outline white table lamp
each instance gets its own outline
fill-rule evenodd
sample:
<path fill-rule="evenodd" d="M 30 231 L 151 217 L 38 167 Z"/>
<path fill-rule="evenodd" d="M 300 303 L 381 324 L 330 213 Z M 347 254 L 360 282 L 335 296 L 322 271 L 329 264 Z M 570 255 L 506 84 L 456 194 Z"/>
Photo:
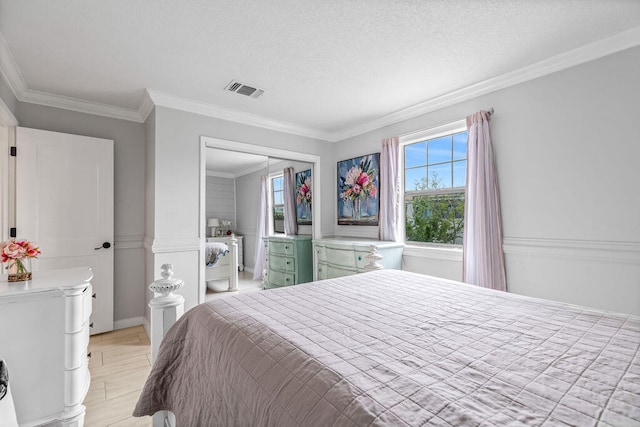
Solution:
<path fill-rule="evenodd" d="M 216 218 L 209 218 L 207 224 L 207 225 L 210 229 L 210 236 L 215 238 L 216 234 L 216 230 L 220 225 L 219 220 Z"/>

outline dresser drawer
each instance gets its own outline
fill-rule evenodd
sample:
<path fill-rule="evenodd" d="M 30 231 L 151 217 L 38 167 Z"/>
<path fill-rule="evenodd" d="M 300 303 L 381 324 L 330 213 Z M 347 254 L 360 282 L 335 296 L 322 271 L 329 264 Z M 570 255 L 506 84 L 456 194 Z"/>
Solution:
<path fill-rule="evenodd" d="M 66 309 L 65 322 L 65 332 L 70 333 L 79 332 L 90 317 L 92 310 L 92 286 L 88 284 L 81 294 L 73 295 L 66 295 L 65 298 Z"/>
<path fill-rule="evenodd" d="M 323 280 L 328 278 L 328 265 L 325 263 L 320 263 L 319 261 L 317 268 L 317 280 Z"/>
<path fill-rule="evenodd" d="M 270 254 L 279 254 L 293 256 L 295 251 L 294 252 L 295 247 L 294 243 L 271 241 L 268 246 Z"/>
<path fill-rule="evenodd" d="M 357 274 L 359 272 L 355 269 L 351 268 L 342 268 L 330 265 L 326 265 L 326 278 L 330 279 L 335 278 Z"/>
<path fill-rule="evenodd" d="M 287 273 L 271 270 L 268 275 L 265 281 L 268 287 L 277 287 L 294 285 L 296 282 L 294 273 Z"/>
<path fill-rule="evenodd" d="M 65 406 L 74 406 L 82 403 L 87 393 L 90 381 L 90 375 L 88 367 L 88 362 L 86 354 L 83 363 L 75 369 L 65 370 L 64 375 L 64 398 Z"/>
<path fill-rule="evenodd" d="M 326 253 L 327 251 L 325 247 L 323 246 L 316 246 L 315 249 L 316 256 L 318 261 L 326 261 Z"/>
<path fill-rule="evenodd" d="M 269 259 L 269 267 L 276 270 L 291 272 L 295 272 L 295 258 L 291 257 L 285 257 L 277 255 L 272 255 Z"/>
<path fill-rule="evenodd" d="M 87 357 L 87 350 L 89 342 L 89 322 L 86 322 L 84 326 L 80 332 L 70 333 L 65 333 L 65 369 L 74 369 L 80 367 Z"/>
<path fill-rule="evenodd" d="M 363 268 L 366 263 L 364 256 L 367 253 L 365 252 L 354 251 L 353 249 L 326 249 L 326 261 L 331 264 L 346 267 L 355 268 L 360 264 Z"/>

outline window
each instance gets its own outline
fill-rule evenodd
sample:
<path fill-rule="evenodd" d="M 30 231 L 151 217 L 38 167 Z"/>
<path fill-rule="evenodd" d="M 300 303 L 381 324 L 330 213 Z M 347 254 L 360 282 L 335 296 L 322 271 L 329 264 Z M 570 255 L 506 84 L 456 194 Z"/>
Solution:
<path fill-rule="evenodd" d="M 275 233 L 284 233 L 284 183 L 283 174 L 271 177 L 272 199 L 272 204 L 273 229 Z"/>
<path fill-rule="evenodd" d="M 403 142 L 404 150 L 404 193 L 405 215 L 405 241 L 410 242 L 424 242 L 440 244 L 462 244 L 464 215 L 467 155 L 467 128 L 459 122 L 438 131 L 427 132 Z"/>

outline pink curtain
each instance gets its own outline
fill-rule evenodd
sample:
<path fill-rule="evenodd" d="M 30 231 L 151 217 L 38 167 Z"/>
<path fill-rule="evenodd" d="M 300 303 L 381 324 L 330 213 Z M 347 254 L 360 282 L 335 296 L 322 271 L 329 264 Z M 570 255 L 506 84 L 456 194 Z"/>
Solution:
<path fill-rule="evenodd" d="M 283 169 L 284 210 L 284 226 L 286 235 L 297 235 L 297 223 L 296 206 L 295 202 L 296 198 L 295 184 L 294 182 L 295 176 L 292 168 L 287 167 Z"/>
<path fill-rule="evenodd" d="M 463 239 L 463 281 L 468 283 L 499 290 L 506 291 L 506 285 L 499 200 L 499 196 L 490 129 L 490 114 L 484 110 L 467 117 L 468 139 L 467 182 L 465 202 L 464 234 Z"/>
<path fill-rule="evenodd" d="M 255 264 L 253 274 L 253 279 L 258 280 L 262 279 L 265 266 L 264 242 L 262 238 L 268 236 L 268 201 L 267 176 L 260 176 L 260 196 L 258 211 L 258 217 L 256 231 Z"/>
<path fill-rule="evenodd" d="M 380 159 L 380 190 L 379 239 L 386 241 L 398 241 L 399 237 L 398 227 L 400 210 L 400 203 L 401 199 L 400 195 L 399 162 L 399 140 L 396 136 L 392 138 L 386 138 L 382 140 L 382 149 Z"/>

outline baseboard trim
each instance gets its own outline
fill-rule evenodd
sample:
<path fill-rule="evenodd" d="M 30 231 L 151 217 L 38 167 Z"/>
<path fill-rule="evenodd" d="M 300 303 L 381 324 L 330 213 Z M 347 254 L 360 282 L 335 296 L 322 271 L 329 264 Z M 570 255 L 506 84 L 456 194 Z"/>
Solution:
<path fill-rule="evenodd" d="M 503 244 L 505 255 L 518 255 L 542 257 L 563 258 L 577 259 L 604 262 L 614 262 L 634 264 L 640 264 L 640 242 L 624 242 L 589 240 L 555 239 L 537 238 L 512 238 L 504 237 Z"/>
<path fill-rule="evenodd" d="M 114 330 L 122 329 L 135 326 L 143 325 L 143 317 L 141 316 L 137 316 L 139 317 L 135 317 L 114 321 Z"/>

